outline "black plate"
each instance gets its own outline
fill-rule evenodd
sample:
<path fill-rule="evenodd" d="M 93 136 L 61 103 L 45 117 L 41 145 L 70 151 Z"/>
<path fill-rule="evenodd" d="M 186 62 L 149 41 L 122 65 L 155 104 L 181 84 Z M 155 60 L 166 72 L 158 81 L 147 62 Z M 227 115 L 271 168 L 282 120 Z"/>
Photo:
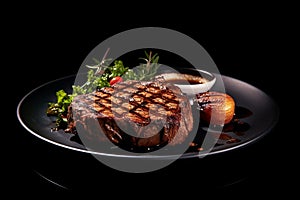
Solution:
<path fill-rule="evenodd" d="M 255 87 L 242 81 L 226 76 L 219 76 L 223 80 L 226 92 L 234 98 L 236 103 L 236 111 L 235 120 L 224 127 L 223 132 L 219 138 L 217 143 L 209 153 L 204 155 L 209 155 L 224 152 L 238 148 L 251 143 L 262 137 L 274 127 L 279 117 L 279 110 L 276 104 L 267 94 Z M 55 126 L 54 119 L 47 116 L 46 113 L 48 102 L 56 102 L 55 92 L 61 89 L 71 93 L 71 86 L 74 82 L 75 76 L 71 76 L 65 77 L 47 83 L 33 90 L 24 97 L 20 102 L 17 109 L 17 113 L 19 121 L 29 132 L 43 140 L 62 147 L 82 152 L 99 154 L 104 156 L 130 158 L 132 157 L 137 158 L 143 157 L 130 154 L 115 154 L 103 152 L 92 152 L 87 150 L 81 143 L 77 141 L 75 136 L 62 131 L 52 132 L 51 129 Z M 189 148 L 180 158 L 187 158 L 198 157 L 200 149 L 197 143 L 201 144 L 201 137 L 203 140 L 203 133 L 206 132 L 204 127 L 201 124 L 195 140 L 195 146 Z M 178 158 L 171 151 L 163 155 L 153 156 L 148 155 L 144 158 Z M 217 79 L 216 83 L 221 81 Z"/>

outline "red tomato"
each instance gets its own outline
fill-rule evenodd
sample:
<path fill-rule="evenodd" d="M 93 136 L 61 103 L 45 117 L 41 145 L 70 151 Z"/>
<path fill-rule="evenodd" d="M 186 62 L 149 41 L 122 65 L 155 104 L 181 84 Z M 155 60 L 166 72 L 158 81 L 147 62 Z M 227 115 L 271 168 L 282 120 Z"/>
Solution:
<path fill-rule="evenodd" d="M 118 76 L 117 76 L 113 78 L 112 78 L 109 83 L 111 84 L 109 85 L 113 85 L 119 82 L 122 82 L 123 81 L 122 77 Z"/>

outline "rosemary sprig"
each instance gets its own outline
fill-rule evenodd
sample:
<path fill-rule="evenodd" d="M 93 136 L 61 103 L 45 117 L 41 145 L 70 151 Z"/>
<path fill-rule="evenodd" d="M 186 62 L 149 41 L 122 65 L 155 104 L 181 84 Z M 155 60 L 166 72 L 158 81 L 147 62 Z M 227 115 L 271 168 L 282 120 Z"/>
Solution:
<path fill-rule="evenodd" d="M 157 53 L 153 55 L 152 56 L 152 51 L 149 52 L 149 55 L 145 50 L 145 54 L 146 58 L 138 58 L 145 61 L 147 63 L 140 63 L 136 70 L 136 74 L 138 78 L 138 80 L 150 80 L 156 75 L 157 71 L 160 66 L 159 62 L 158 64 L 159 57 Z"/>
<path fill-rule="evenodd" d="M 96 64 L 97 65 L 89 66 L 91 65 L 86 65 L 86 67 L 91 69 L 95 69 L 97 70 L 93 73 L 96 75 L 99 74 L 104 71 L 104 70 L 108 68 L 108 62 L 112 60 L 113 59 L 108 59 L 106 58 L 110 49 L 111 48 L 108 48 L 105 53 L 101 61 L 100 61 L 95 58 L 93 58 L 93 59 Z"/>

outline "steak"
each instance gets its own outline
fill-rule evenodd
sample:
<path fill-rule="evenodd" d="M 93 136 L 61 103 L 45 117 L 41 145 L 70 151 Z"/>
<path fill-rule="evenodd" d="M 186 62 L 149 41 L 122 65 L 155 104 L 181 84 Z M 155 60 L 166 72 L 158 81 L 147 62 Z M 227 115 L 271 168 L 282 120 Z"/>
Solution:
<path fill-rule="evenodd" d="M 174 145 L 180 144 L 184 142 L 193 127 L 193 119 L 191 106 L 187 97 L 182 94 L 180 89 L 172 84 L 157 80 L 152 82 L 140 81 L 124 81 L 109 87 L 98 89 L 93 93 L 75 96 L 69 108 L 68 116 L 69 128 L 74 133 L 80 133 L 80 135 L 91 140 L 102 141 L 107 141 L 107 139 L 117 145 L 135 147 L 150 147 L 159 146 L 167 144 Z"/>

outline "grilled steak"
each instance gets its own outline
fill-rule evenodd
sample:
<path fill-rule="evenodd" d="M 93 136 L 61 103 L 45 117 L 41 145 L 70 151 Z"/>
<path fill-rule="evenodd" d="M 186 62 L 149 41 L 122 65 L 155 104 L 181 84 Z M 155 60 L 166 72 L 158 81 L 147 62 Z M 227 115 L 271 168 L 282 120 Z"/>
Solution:
<path fill-rule="evenodd" d="M 179 88 L 171 84 L 159 81 L 146 82 L 136 81 L 125 81 L 109 87 L 102 88 L 92 93 L 83 95 L 79 95 L 74 98 L 69 108 L 68 117 L 70 128 L 73 132 L 77 131 L 80 135 L 91 139 L 104 141 L 108 139 L 115 144 L 122 146 L 143 147 L 153 147 L 168 144 L 172 145 L 181 144 L 186 138 L 193 127 L 193 118 L 190 104 L 187 98 L 182 95 Z"/>

